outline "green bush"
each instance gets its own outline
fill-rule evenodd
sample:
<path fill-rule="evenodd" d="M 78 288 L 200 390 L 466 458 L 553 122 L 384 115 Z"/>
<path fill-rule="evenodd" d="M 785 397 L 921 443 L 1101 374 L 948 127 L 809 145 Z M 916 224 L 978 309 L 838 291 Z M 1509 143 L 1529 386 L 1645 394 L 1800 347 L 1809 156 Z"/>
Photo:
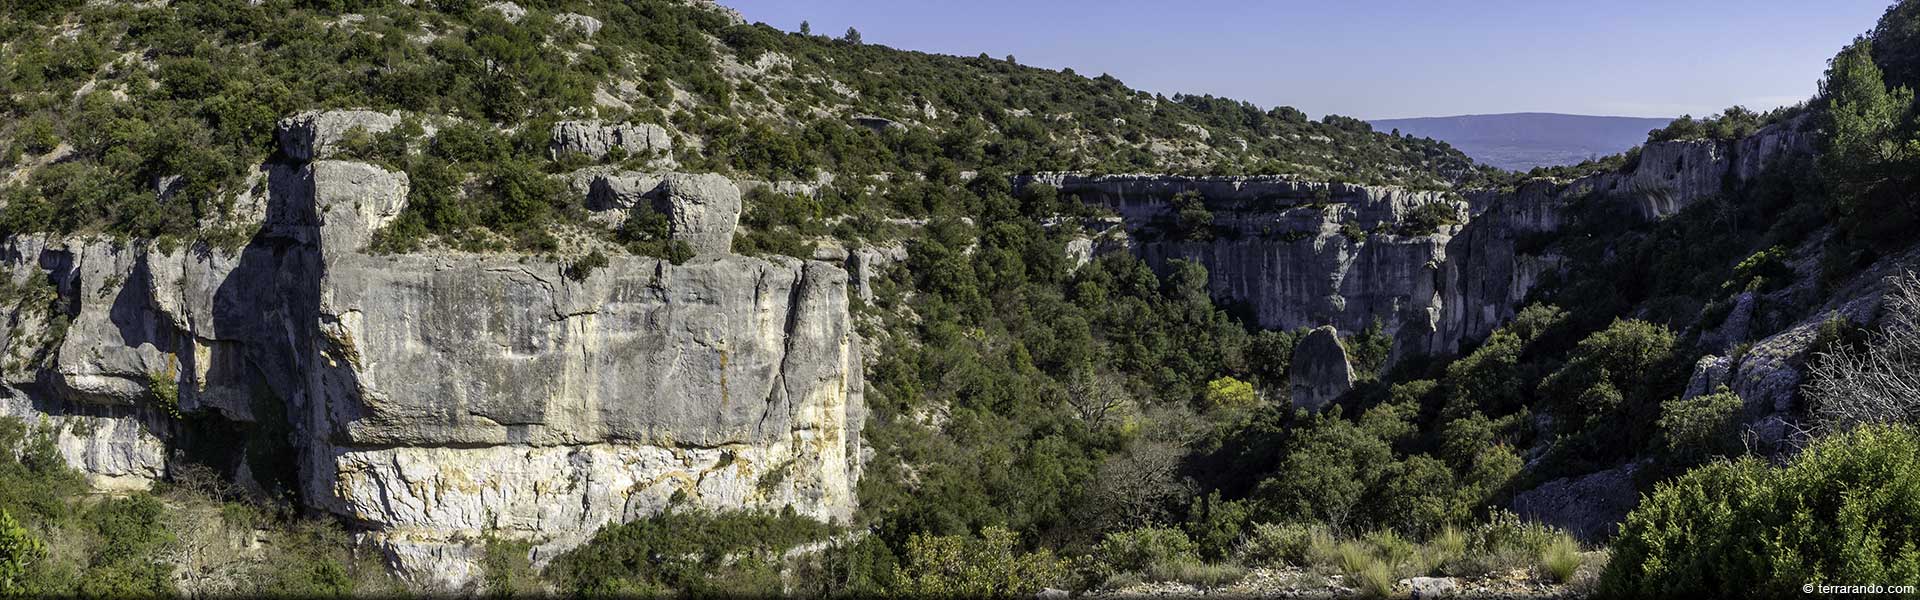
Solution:
<path fill-rule="evenodd" d="M 1197 559 L 1199 547 L 1183 532 L 1177 529 L 1157 527 L 1149 527 L 1108 534 L 1094 552 L 1111 571 L 1138 571 L 1143 572 L 1153 565 L 1184 559 Z"/>
<path fill-rule="evenodd" d="M 1920 436 L 1908 427 L 1866 426 L 1852 432 L 1816 442 L 1784 467 L 1772 467 L 1752 458 L 1709 464 L 1661 485 L 1628 516 L 1611 548 L 1611 559 L 1602 576 L 1602 593 L 1621 596 L 1674 595 L 1711 595 L 1737 589 L 1759 596 L 1794 596 L 1805 583 L 1860 582 L 1888 585 L 1920 585 L 1920 466 Z"/>
<path fill-rule="evenodd" d="M 1741 426 L 1744 421 L 1744 401 L 1737 395 L 1723 387 L 1714 393 L 1685 400 L 1676 399 L 1663 403 L 1661 416 L 1657 424 L 1660 434 L 1661 448 L 1668 458 L 1680 465 L 1693 465 L 1713 457 L 1736 455 L 1743 450 L 1740 436 Z"/>
<path fill-rule="evenodd" d="M 589 542 L 554 559 L 546 572 L 564 592 L 585 595 L 633 595 L 669 590 L 698 593 L 729 584 L 718 570 L 724 564 L 748 558 L 770 562 L 790 548 L 828 536 L 829 526 L 786 511 L 778 514 L 734 512 L 722 513 L 675 509 L 644 519 L 601 529 Z M 768 594 L 778 590 L 760 590 Z"/>
<path fill-rule="evenodd" d="M 34 565 L 45 553 L 45 546 L 38 538 L 20 524 L 7 512 L 0 510 L 0 597 L 10 597 L 23 596 L 30 592 L 29 575 Z"/>
<path fill-rule="evenodd" d="M 1259 523 L 1254 526 L 1253 530 L 1238 552 L 1239 559 L 1250 565 L 1267 566 L 1290 565 L 1303 568 L 1313 563 L 1313 550 L 1316 545 L 1328 545 L 1334 537 L 1325 526 L 1293 523 Z"/>
<path fill-rule="evenodd" d="M 907 544 L 906 564 L 899 568 L 894 578 L 897 585 L 896 593 L 913 597 L 967 597 L 1008 598 L 1028 595 L 1061 582 L 1067 575 L 1066 563 L 1056 558 L 1046 549 L 1024 554 L 1017 549 L 1017 535 L 1003 528 L 988 527 L 978 537 L 965 535 L 952 536 L 914 535 Z"/>

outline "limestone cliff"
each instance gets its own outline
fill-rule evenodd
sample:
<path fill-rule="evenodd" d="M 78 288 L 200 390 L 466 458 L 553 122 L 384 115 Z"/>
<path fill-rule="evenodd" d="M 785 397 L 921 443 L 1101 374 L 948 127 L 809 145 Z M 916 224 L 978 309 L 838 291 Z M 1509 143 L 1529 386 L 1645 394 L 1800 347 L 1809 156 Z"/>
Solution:
<path fill-rule="evenodd" d="M 442 253 L 389 256 L 365 252 L 371 234 L 403 210 L 409 185 L 405 173 L 325 158 L 345 123 L 381 118 L 380 113 L 319 114 L 291 118 L 281 128 L 283 155 L 317 160 L 263 166 L 270 188 L 257 235 L 238 249 L 169 246 L 143 241 L 17 237 L 0 242 L 0 264 L 8 277 L 0 308 L 12 326 L 0 339 L 7 374 L 0 411 L 52 430 L 65 457 L 102 487 L 143 488 L 184 459 L 212 463 L 245 484 L 296 489 L 305 505 L 346 517 L 388 552 L 393 566 L 418 585 L 455 588 L 473 578 L 473 541 L 488 534 L 533 540 L 541 557 L 574 545 L 605 524 L 641 518 L 676 502 L 717 509 L 789 507 L 819 519 L 847 519 L 854 510 L 864 416 L 861 354 L 848 311 L 848 274 L 835 264 L 784 258 L 760 259 L 725 254 L 740 195 L 723 177 L 667 175 L 674 230 L 705 253 L 683 264 L 623 255 L 583 278 L 567 277 L 562 265 L 538 257 Z"/>
<path fill-rule="evenodd" d="M 1614 204 L 1621 213 L 1644 219 L 1659 218 L 1760 176 L 1766 167 L 1782 157 L 1812 153 L 1813 138 L 1797 121 L 1767 127 L 1751 137 L 1732 142 L 1701 140 L 1649 143 L 1631 167 L 1568 181 L 1535 180 L 1508 190 L 1483 190 L 1460 193 L 1358 185 L 1303 182 L 1279 177 L 1196 177 L 1051 173 L 1022 179 L 1019 184 L 1050 184 L 1062 194 L 1109 208 L 1123 218 L 1133 250 L 1159 269 L 1172 259 L 1196 261 L 1208 269 L 1214 298 L 1230 306 L 1240 306 L 1263 327 L 1285 329 L 1330 325 L 1349 335 L 1378 322 L 1395 338 L 1394 356 L 1412 353 L 1452 353 L 1485 336 L 1510 317 L 1542 275 L 1557 270 L 1562 259 L 1522 243 L 1528 238 L 1559 231 L 1576 203 L 1589 200 Z M 1202 240 L 1169 235 L 1170 223 L 1177 217 L 1173 199 L 1183 193 L 1197 194 L 1211 214 L 1214 235 Z"/>

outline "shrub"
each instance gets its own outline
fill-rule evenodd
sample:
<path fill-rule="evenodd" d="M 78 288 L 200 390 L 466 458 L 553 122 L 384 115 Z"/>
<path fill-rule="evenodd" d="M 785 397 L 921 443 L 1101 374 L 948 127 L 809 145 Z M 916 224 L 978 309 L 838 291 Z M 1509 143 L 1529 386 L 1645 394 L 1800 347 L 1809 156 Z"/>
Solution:
<path fill-rule="evenodd" d="M 779 513 L 710 513 L 702 511 L 671 510 L 646 519 L 602 529 L 586 544 L 556 558 L 546 572 L 567 592 L 585 595 L 620 595 L 649 593 L 661 590 L 704 591 L 716 584 L 717 568 L 725 562 L 755 558 L 770 559 L 789 548 L 824 537 L 830 532 L 826 525 L 787 511 Z"/>
<path fill-rule="evenodd" d="M 1324 526 L 1292 523 L 1261 523 L 1255 525 L 1252 532 L 1239 550 L 1238 555 L 1241 560 L 1251 565 L 1264 566 L 1292 565 L 1298 567 L 1305 567 L 1313 564 L 1313 549 L 1316 544 L 1329 544 L 1333 536 Z"/>
<path fill-rule="evenodd" d="M 24 595 L 29 591 L 28 578 L 31 568 L 45 553 L 44 544 L 28 530 L 15 521 L 11 514 L 0 509 L 0 597 L 11 597 Z"/>
<path fill-rule="evenodd" d="M 1198 560 L 1198 546 L 1183 532 L 1177 529 L 1154 527 L 1148 527 L 1128 531 L 1108 534 L 1098 547 L 1096 553 L 1111 571 L 1144 571 L 1156 564 L 1188 559 Z"/>
<path fill-rule="evenodd" d="M 1739 434 L 1744 406 L 1743 399 L 1722 387 L 1716 393 L 1683 400 L 1677 399 L 1663 403 L 1662 414 L 1657 424 L 1660 434 L 1661 448 L 1670 459 L 1681 465 L 1696 464 L 1711 457 L 1734 455 L 1742 450 Z"/>
<path fill-rule="evenodd" d="M 563 268 L 564 273 L 569 279 L 582 282 L 589 278 L 595 270 L 608 266 L 610 262 L 607 256 L 597 249 Z"/>
<path fill-rule="evenodd" d="M 1207 496 L 1193 499 L 1188 512 L 1188 520 L 1184 526 L 1189 536 L 1193 540 L 1202 556 L 1209 559 L 1218 559 L 1227 556 L 1238 542 L 1250 516 L 1250 509 L 1245 501 L 1224 500 L 1217 490 Z"/>
<path fill-rule="evenodd" d="M 907 596 L 930 597 L 984 597 L 1007 598 L 1031 594 L 1062 581 L 1066 575 L 1066 564 L 1046 550 L 1023 554 L 1016 549 L 1017 535 L 1003 528 L 989 526 L 978 537 L 965 535 L 951 536 L 915 535 L 908 541 L 906 563 L 895 572 L 896 593 Z"/>
<path fill-rule="evenodd" d="M 508 598 L 538 594 L 538 578 L 528 557 L 533 545 L 527 541 L 503 539 L 490 534 L 483 538 L 481 566 L 484 588 L 488 596 L 499 598 Z"/>
<path fill-rule="evenodd" d="M 1807 582 L 1868 581 L 1886 585 L 1920 585 L 1920 470 L 1920 435 L 1908 426 L 1873 425 L 1816 442 L 1784 467 L 1772 467 L 1752 458 L 1709 464 L 1661 485 L 1629 515 L 1611 549 L 1612 557 L 1601 578 L 1602 593 L 1620 596 L 1671 595 L 1709 595 L 1728 590 L 1743 590 L 1758 596 L 1787 596 Z"/>

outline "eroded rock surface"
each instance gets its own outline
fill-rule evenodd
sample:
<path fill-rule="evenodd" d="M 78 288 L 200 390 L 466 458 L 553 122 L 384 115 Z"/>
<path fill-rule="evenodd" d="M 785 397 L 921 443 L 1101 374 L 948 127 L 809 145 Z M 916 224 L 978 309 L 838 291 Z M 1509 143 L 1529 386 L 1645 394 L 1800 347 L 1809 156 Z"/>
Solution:
<path fill-rule="evenodd" d="M 1316 412 L 1352 389 L 1354 374 L 1338 332 L 1332 326 L 1323 326 L 1313 330 L 1295 346 L 1291 362 L 1291 399 L 1294 407 Z"/>
<path fill-rule="evenodd" d="M 603 159 L 617 147 L 630 156 L 643 157 L 655 152 L 668 155 L 672 149 L 671 137 L 665 129 L 655 124 L 607 123 L 596 121 L 562 121 L 552 125 L 550 147 L 555 156 L 571 153 L 584 155 L 595 160 Z"/>
<path fill-rule="evenodd" d="M 488 534 L 531 540 L 543 559 L 582 541 L 600 526 L 648 516 L 675 502 L 722 510 L 788 507 L 815 518 L 846 520 L 854 512 L 864 411 L 861 351 L 850 321 L 847 271 L 826 262 L 727 255 L 741 195 L 728 179 L 706 175 L 666 175 L 656 197 L 670 208 L 674 232 L 704 252 L 682 266 L 647 257 L 617 256 L 582 280 L 566 277 L 561 264 L 531 256 L 463 254 L 373 255 L 363 250 L 374 233 L 402 212 L 407 198 L 407 176 L 369 164 L 323 159 L 267 166 L 269 195 L 257 236 L 236 251 L 101 239 L 19 236 L 0 242 L 0 275 L 14 293 L 0 294 L 0 314 L 16 326 L 0 332 L 0 357 L 7 367 L 0 412 L 55 433 L 62 456 L 104 488 L 139 489 L 166 475 L 180 459 L 207 461 L 239 482 L 300 491 L 303 503 L 346 517 L 412 582 L 430 589 L 461 590 L 474 577 L 474 541 Z M 288 148 L 324 148 L 346 116 L 317 114 L 291 120 L 280 141 Z M 203 415 L 192 428 L 174 415 Z"/>

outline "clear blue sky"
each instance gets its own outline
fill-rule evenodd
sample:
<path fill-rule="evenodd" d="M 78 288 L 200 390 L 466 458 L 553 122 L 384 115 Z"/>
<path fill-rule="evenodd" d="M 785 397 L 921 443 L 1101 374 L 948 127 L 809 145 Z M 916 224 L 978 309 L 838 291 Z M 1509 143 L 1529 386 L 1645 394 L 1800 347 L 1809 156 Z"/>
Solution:
<path fill-rule="evenodd" d="M 816 32 L 837 35 L 856 26 L 867 43 L 958 55 L 1015 55 L 1022 64 L 1052 68 L 1071 67 L 1083 74 L 1111 73 L 1133 87 L 1159 92 L 1211 93 L 1268 105 L 1292 105 L 1316 116 L 1331 112 L 1365 119 L 1531 111 L 1654 117 L 1708 114 L 1738 103 L 1758 110 L 1795 102 L 1813 94 L 1827 59 L 1855 36 L 1869 29 L 1892 0 L 1621 0 L 1570 2 L 1563 0 L 1023 0 L 720 0 L 753 20 L 793 32 L 806 19 Z"/>

